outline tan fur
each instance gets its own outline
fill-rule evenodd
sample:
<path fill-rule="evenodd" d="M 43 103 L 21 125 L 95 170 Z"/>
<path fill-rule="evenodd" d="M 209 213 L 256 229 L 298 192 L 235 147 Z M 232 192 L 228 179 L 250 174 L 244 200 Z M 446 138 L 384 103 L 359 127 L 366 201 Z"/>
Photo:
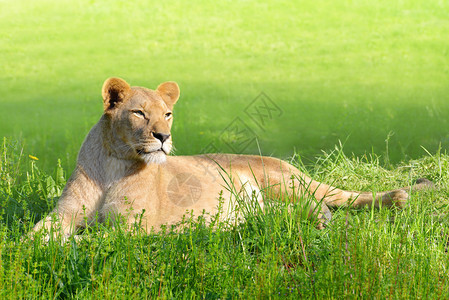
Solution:
<path fill-rule="evenodd" d="M 131 225 L 137 216 L 141 219 L 143 228 L 149 232 L 153 227 L 156 231 L 162 224 L 172 224 L 181 220 L 182 216 L 191 211 L 197 215 L 204 211 L 212 213 L 217 212 L 220 195 L 223 202 L 224 218 L 231 216 L 236 207 L 235 195 L 243 195 L 250 201 L 256 201 L 263 207 L 262 193 L 272 197 L 294 201 L 304 194 L 313 195 L 318 201 L 312 204 L 312 211 L 318 205 L 318 215 L 323 223 L 331 218 L 327 206 L 337 206 L 348 205 L 358 207 L 367 205 L 402 206 L 408 197 L 407 188 L 377 193 L 374 200 L 371 192 L 364 193 L 345 191 L 310 179 L 293 166 L 276 158 L 256 156 L 220 154 L 193 156 L 168 156 L 172 148 L 170 132 L 173 120 L 171 111 L 179 96 L 179 88 L 175 82 L 162 83 L 155 91 L 141 87 L 130 87 L 124 80 L 117 78 L 109 78 L 103 85 L 102 94 L 104 101 L 104 114 L 88 134 L 80 150 L 76 168 L 67 183 L 54 211 L 59 217 L 63 235 L 70 235 L 79 227 L 83 227 L 86 217 L 88 222 L 93 221 L 98 213 L 101 222 L 109 216 L 115 218 L 121 214 Z M 50 226 L 50 216 L 36 224 L 35 230 Z M 234 186 L 232 194 L 228 186 Z M 428 185 L 427 181 L 418 186 Z"/>

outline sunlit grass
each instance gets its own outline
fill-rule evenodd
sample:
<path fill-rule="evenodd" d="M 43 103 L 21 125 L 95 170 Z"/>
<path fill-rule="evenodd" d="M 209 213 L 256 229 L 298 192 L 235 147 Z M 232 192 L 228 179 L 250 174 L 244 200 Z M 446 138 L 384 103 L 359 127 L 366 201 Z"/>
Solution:
<path fill-rule="evenodd" d="M 66 0 L 10 1 L 0 1 L 0 136 L 12 137 L 3 142 L 0 163 L 0 298 L 209 298 L 346 298 L 448 298 L 448 163 L 449 61 L 449 4 L 443 1 L 231 1 L 107 1 L 83 0 L 74 2 Z M 301 216 L 301 207 L 269 206 L 264 214 L 245 214 L 246 222 L 235 224 L 207 223 L 202 219 L 184 219 L 182 228 L 167 228 L 160 234 L 127 233 L 117 227 L 95 224 L 80 234 L 80 240 L 42 242 L 26 235 L 35 222 L 52 209 L 75 163 L 76 155 L 84 137 L 101 115 L 100 85 L 109 76 L 120 76 L 132 84 L 155 88 L 161 81 L 174 80 L 181 85 L 181 99 L 175 108 L 174 141 L 178 154 L 198 154 L 212 142 L 222 152 L 232 152 L 221 133 L 235 117 L 243 119 L 258 139 L 242 152 L 288 157 L 296 156 L 296 162 L 304 173 L 346 189 L 378 191 L 411 184 L 416 178 L 425 177 L 436 183 L 437 190 L 413 194 L 404 210 L 335 210 L 333 220 L 325 230 L 319 231 Z M 247 118 L 244 110 L 263 91 L 283 112 L 260 127 Z M 334 144 L 344 140 L 344 152 Z"/>
<path fill-rule="evenodd" d="M 261 129 L 249 120 L 247 125 L 253 129 L 263 153 L 283 157 L 291 156 L 294 148 L 309 161 L 323 150 L 331 150 L 339 140 L 347 140 L 345 150 L 358 156 L 368 153 L 385 154 L 385 140 L 391 132 L 389 157 L 394 162 L 410 157 L 417 158 L 425 154 L 420 145 L 435 153 L 440 143 L 447 149 L 449 77 L 448 3 L 441 1 L 326 1 L 249 1 L 193 2 L 171 1 L 154 2 L 142 1 L 38 1 L 0 1 L 0 44 L 2 49 L 0 83 L 0 136 L 24 139 L 26 152 L 43 159 L 43 166 L 48 172 L 59 158 L 69 171 L 73 169 L 76 155 L 84 136 L 101 115 L 100 85 L 110 76 L 121 76 L 132 84 L 154 88 L 165 80 L 176 80 L 181 86 L 181 99 L 175 110 L 174 136 L 178 154 L 197 154 L 213 140 L 220 140 L 221 131 L 237 116 L 247 120 L 244 109 L 260 92 L 265 92 L 283 111 L 282 117 L 273 118 Z M 244 152 L 258 154 L 258 147 L 254 142 Z M 221 152 L 232 151 L 224 144 L 219 144 Z"/>
<path fill-rule="evenodd" d="M 278 297 L 331 298 L 354 297 L 395 298 L 445 298 L 449 297 L 447 243 L 449 226 L 447 219 L 448 175 L 440 170 L 449 164 L 449 155 L 442 153 L 431 155 L 393 167 L 384 167 L 377 156 L 368 156 L 361 159 L 348 157 L 339 147 L 332 153 L 319 156 L 317 167 L 305 169 L 295 160 L 302 170 L 327 181 L 349 189 L 378 190 L 406 185 L 422 174 L 437 183 L 437 189 L 413 194 L 404 210 L 338 209 L 333 212 L 333 219 L 324 230 L 317 230 L 312 222 L 305 219 L 303 206 L 268 202 L 263 212 L 242 206 L 243 222 L 219 222 L 215 215 L 210 223 L 201 218 L 187 216 L 176 226 L 167 227 L 160 232 L 147 235 L 138 230 L 128 233 L 117 222 L 113 228 L 107 224 L 93 224 L 79 234 L 76 241 L 73 237 L 64 242 L 52 238 L 46 245 L 37 234 L 33 240 L 27 234 L 37 220 L 51 210 L 65 183 L 64 171 L 57 165 L 53 176 L 38 169 L 41 162 L 20 154 L 20 145 L 11 145 L 5 140 L 2 148 L 0 192 L 0 297 L 5 299 L 30 298 L 118 298 L 134 296 L 140 298 L 217 298 Z M 19 172 L 26 169 L 27 177 Z"/>

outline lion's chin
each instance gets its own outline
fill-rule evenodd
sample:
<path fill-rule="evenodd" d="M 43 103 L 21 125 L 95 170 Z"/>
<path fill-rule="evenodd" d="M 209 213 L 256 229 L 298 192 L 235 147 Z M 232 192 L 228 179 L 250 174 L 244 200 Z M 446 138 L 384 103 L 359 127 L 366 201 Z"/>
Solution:
<path fill-rule="evenodd" d="M 147 153 L 141 156 L 141 157 L 146 164 L 161 164 L 165 162 L 166 160 L 166 155 L 164 152 L 164 151 L 159 150 L 149 153 Z"/>

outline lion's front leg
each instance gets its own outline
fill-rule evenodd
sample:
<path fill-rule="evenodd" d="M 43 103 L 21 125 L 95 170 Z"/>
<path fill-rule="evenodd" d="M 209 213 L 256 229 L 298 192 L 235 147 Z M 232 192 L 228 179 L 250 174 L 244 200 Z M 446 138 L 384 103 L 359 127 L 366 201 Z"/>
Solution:
<path fill-rule="evenodd" d="M 46 229 L 48 235 L 51 231 L 54 236 L 61 235 L 65 237 L 73 234 L 79 227 L 83 227 L 85 223 L 90 221 L 94 218 L 96 213 L 101 205 L 101 199 L 103 191 L 99 184 L 88 177 L 81 167 L 77 167 L 68 181 L 56 206 L 52 212 L 45 218 L 39 221 L 35 226 L 33 230 L 34 232 Z"/>

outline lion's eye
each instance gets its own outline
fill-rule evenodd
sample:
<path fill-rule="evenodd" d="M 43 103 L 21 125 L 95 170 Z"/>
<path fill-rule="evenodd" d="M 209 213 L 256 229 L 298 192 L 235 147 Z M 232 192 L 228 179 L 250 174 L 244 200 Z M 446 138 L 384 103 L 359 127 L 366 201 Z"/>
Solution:
<path fill-rule="evenodd" d="M 145 115 L 143 111 L 139 110 L 135 110 L 134 112 L 133 110 L 133 114 L 136 116 L 140 118 L 145 118 Z"/>
<path fill-rule="evenodd" d="M 172 117 L 172 113 L 170 112 L 169 112 L 165 114 L 165 119 L 168 120 Z"/>

